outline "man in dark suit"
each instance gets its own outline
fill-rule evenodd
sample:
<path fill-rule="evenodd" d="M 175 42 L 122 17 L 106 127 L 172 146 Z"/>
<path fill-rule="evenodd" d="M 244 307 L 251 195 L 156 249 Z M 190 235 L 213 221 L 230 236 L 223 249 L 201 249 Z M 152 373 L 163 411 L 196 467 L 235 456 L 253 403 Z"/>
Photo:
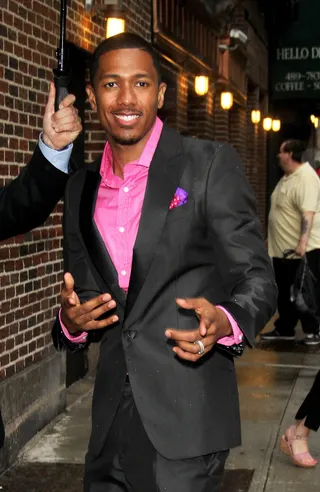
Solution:
<path fill-rule="evenodd" d="M 241 354 L 243 335 L 250 346 L 254 344 L 256 335 L 274 313 L 276 301 L 276 285 L 256 215 L 253 194 L 246 181 L 238 154 L 229 145 L 183 137 L 163 124 L 155 115 L 163 103 L 166 86 L 161 82 L 159 61 L 151 46 L 138 36 L 126 33 L 105 40 L 94 52 L 91 74 L 91 85 L 87 90 L 92 109 L 96 110 L 108 138 L 103 156 L 86 169 L 74 174 L 69 181 L 65 195 L 64 232 L 65 284 L 62 294 L 62 307 L 53 331 L 56 346 L 79 350 L 101 337 L 101 346 L 92 409 L 92 432 L 86 462 L 84 492 L 213 492 L 218 491 L 229 448 L 241 444 L 237 387 L 232 354 Z"/>
<path fill-rule="evenodd" d="M 67 168 L 64 161 L 69 159 L 72 148 L 62 151 L 65 156 L 61 166 L 58 159 L 61 159 L 61 150 L 72 143 L 81 131 L 82 127 L 76 110 L 73 106 L 76 97 L 69 95 L 61 102 L 60 110 L 54 113 L 55 88 L 51 83 L 48 101 L 44 114 L 43 131 L 34 153 L 29 163 L 12 182 L 0 190 L 0 240 L 4 240 L 10 237 L 27 232 L 41 224 L 46 220 L 63 194 L 68 179 Z M 0 447 L 3 446 L 5 434 L 0 411 Z"/>

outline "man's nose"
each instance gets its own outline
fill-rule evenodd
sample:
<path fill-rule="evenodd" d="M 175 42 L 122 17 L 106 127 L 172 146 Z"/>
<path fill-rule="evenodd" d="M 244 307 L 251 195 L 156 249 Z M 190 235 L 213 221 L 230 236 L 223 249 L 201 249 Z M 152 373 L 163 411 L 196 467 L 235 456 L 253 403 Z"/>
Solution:
<path fill-rule="evenodd" d="M 118 94 L 118 104 L 128 106 L 132 105 L 136 103 L 136 95 L 133 87 L 129 84 L 123 84 Z"/>

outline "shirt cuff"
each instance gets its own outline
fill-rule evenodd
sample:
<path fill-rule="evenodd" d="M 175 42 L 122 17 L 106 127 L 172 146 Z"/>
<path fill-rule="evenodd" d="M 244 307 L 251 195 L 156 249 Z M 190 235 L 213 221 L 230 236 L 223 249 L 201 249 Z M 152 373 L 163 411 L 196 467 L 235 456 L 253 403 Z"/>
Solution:
<path fill-rule="evenodd" d="M 74 343 L 85 343 L 87 339 L 88 333 L 86 332 L 81 332 L 76 336 L 71 335 L 63 323 L 61 319 L 61 308 L 60 308 L 58 313 L 60 325 L 63 333 L 68 340 Z"/>
<path fill-rule="evenodd" d="M 226 309 L 221 306 L 216 306 L 216 307 L 222 310 L 226 315 L 231 325 L 233 331 L 233 335 L 228 336 L 222 338 L 218 340 L 218 343 L 227 346 L 229 346 L 242 343 L 243 339 L 243 334 L 239 327 L 237 323 L 231 315 Z"/>
<path fill-rule="evenodd" d="M 67 174 L 68 174 L 68 166 L 72 151 L 73 147 L 73 144 L 68 145 L 67 147 L 61 150 L 56 150 L 49 147 L 43 142 L 42 137 L 42 132 L 39 137 L 39 147 L 42 153 L 47 160 L 55 167 L 59 170 Z"/>

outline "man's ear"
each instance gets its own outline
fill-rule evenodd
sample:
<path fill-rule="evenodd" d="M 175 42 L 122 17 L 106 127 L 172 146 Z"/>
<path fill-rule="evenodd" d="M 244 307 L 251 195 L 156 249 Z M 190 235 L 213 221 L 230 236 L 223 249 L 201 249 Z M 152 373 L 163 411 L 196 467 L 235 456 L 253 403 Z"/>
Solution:
<path fill-rule="evenodd" d="M 166 85 L 164 82 L 162 82 L 159 87 L 158 94 L 158 109 L 161 109 L 163 106 L 164 102 L 164 98 L 167 87 L 167 83 Z"/>
<path fill-rule="evenodd" d="M 96 99 L 94 90 L 90 83 L 86 87 L 86 91 L 89 101 L 91 108 L 94 111 L 98 110 L 97 109 Z"/>

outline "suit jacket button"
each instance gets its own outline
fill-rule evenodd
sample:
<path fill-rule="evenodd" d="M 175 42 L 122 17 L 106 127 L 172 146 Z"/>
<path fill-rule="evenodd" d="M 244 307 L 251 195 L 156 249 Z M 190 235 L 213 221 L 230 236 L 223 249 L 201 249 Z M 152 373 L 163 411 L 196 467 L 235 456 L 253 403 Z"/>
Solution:
<path fill-rule="evenodd" d="M 135 339 L 137 335 L 137 331 L 133 330 L 129 330 L 128 332 L 128 336 L 131 340 Z"/>

